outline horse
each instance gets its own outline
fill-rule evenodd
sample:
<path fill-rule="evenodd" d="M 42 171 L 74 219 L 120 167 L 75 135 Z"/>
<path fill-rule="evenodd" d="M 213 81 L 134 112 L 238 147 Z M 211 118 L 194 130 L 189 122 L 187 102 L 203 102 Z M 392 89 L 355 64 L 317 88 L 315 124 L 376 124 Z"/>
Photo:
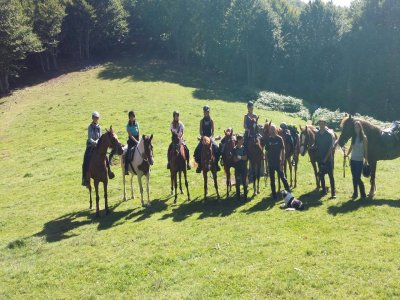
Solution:
<path fill-rule="evenodd" d="M 175 190 L 175 194 L 174 203 L 178 202 L 177 201 L 177 174 L 179 174 L 179 186 L 181 194 L 183 194 L 181 180 L 181 176 L 182 172 L 183 172 L 188 199 L 190 202 L 190 196 L 187 178 L 186 155 L 184 146 L 181 142 L 177 134 L 174 131 L 172 134 L 172 149 L 168 155 L 170 167 L 171 181 L 171 196 L 173 193 L 173 187 Z"/>
<path fill-rule="evenodd" d="M 249 138 L 247 142 L 247 148 L 248 156 L 250 163 L 250 169 L 252 172 L 253 185 L 254 195 L 256 195 L 260 193 L 259 185 L 261 174 L 262 162 L 264 157 L 263 152 L 263 148 L 261 144 L 260 140 L 257 135 L 258 135 L 258 121 L 259 117 L 251 119 L 250 124 L 250 129 Z"/>
<path fill-rule="evenodd" d="M 222 154 L 222 161 L 224 169 L 226 176 L 226 186 L 227 190 L 226 195 L 227 199 L 229 196 L 229 192 L 230 192 L 232 188 L 231 179 L 231 174 L 230 169 L 235 165 L 232 152 L 235 146 L 235 138 L 233 134 L 233 129 L 229 128 L 231 129 L 224 130 L 225 137 L 224 140 L 223 145 L 224 143 Z"/>
<path fill-rule="evenodd" d="M 131 198 L 134 199 L 133 186 L 133 176 L 137 175 L 140 190 L 142 207 L 145 207 L 143 196 L 142 176 L 146 177 L 147 204 L 148 208 L 150 205 L 149 187 L 150 169 L 154 163 L 153 152 L 153 147 L 152 143 L 153 135 L 149 136 L 143 135 L 138 144 L 133 150 L 133 158 L 128 167 L 129 175 L 130 173 Z M 126 195 L 125 166 L 125 161 L 127 153 L 127 146 L 125 146 L 121 161 L 121 165 L 123 177 L 123 200 L 126 201 L 127 199 Z"/>
<path fill-rule="evenodd" d="M 116 151 L 120 156 L 123 152 L 122 147 L 118 139 L 111 126 L 100 138 L 95 149 L 92 154 L 89 162 L 89 166 L 85 176 L 86 176 L 87 187 L 89 191 L 90 197 L 90 209 L 92 209 L 92 190 L 90 180 L 91 177 L 94 182 L 95 191 L 96 195 L 96 217 L 100 217 L 99 208 L 99 183 L 103 182 L 104 191 L 105 207 L 106 214 L 109 214 L 108 199 L 107 190 L 108 180 L 108 176 L 106 163 L 106 159 L 107 149 L 111 148 L 114 153 Z"/>
<path fill-rule="evenodd" d="M 306 125 L 303 129 L 300 125 L 300 131 L 301 131 L 299 140 L 300 142 L 300 153 L 303 157 L 308 151 L 309 156 L 314 172 L 316 183 L 316 187 L 318 191 L 320 188 L 320 181 L 319 179 L 316 158 L 315 139 L 318 129 L 311 125 Z M 329 131 L 333 136 L 335 143 L 337 139 L 337 135 L 334 131 L 329 129 Z M 335 152 L 333 148 L 332 155 L 334 162 L 334 156 Z"/>
<path fill-rule="evenodd" d="M 389 131 L 391 129 L 384 130 L 364 120 L 357 118 L 355 118 L 350 115 L 344 117 L 341 123 L 342 132 L 339 138 L 338 143 L 340 147 L 343 147 L 348 140 L 355 135 L 354 123 L 357 121 L 361 123 L 363 129 L 368 141 L 368 160 L 371 171 L 370 179 L 371 187 L 368 196 L 373 199 L 376 191 L 376 175 L 377 161 L 382 160 L 391 160 L 400 157 L 400 138 L 398 133 Z M 398 126 L 394 129 L 398 130 Z"/>
<path fill-rule="evenodd" d="M 217 171 L 215 161 L 215 156 L 213 152 L 212 142 L 210 138 L 205 136 L 203 136 L 201 140 L 202 141 L 201 160 L 201 166 L 203 175 L 204 183 L 204 199 L 208 198 L 207 197 L 208 192 L 207 179 L 207 173 L 210 171 L 212 174 L 214 182 L 214 185 L 217 195 L 218 200 L 220 197 L 218 190 L 217 175 Z"/>
<path fill-rule="evenodd" d="M 285 171 L 285 175 L 287 176 L 287 169 L 289 165 L 290 177 L 290 187 L 297 188 L 297 172 L 299 157 L 299 138 L 297 135 L 295 144 L 289 143 L 285 137 L 284 131 L 280 127 L 276 129 L 278 134 L 283 139 L 285 150 L 285 163 L 284 167 Z M 264 127 L 263 137 L 268 139 L 269 135 L 269 129 L 273 121 L 266 120 Z M 278 182 L 278 190 L 280 190 L 280 179 Z M 293 170 L 294 172 L 294 187 L 293 184 Z"/>

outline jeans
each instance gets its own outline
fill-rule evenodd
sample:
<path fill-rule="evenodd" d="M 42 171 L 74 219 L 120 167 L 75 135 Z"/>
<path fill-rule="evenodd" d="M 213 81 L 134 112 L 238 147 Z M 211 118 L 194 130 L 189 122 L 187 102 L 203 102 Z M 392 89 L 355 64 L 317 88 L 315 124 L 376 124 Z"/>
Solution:
<path fill-rule="evenodd" d="M 286 191 L 289 191 L 290 189 L 290 188 L 284 173 L 278 166 L 273 166 L 269 165 L 268 169 L 269 169 L 270 182 L 271 186 L 272 194 L 275 199 L 277 195 L 276 195 L 275 176 L 275 172 L 279 173 L 278 174 L 278 180 L 282 180 L 284 186 Z"/>
<path fill-rule="evenodd" d="M 333 173 L 333 164 L 332 160 L 330 160 L 325 163 L 321 162 L 318 162 L 319 176 L 321 184 L 322 191 L 326 193 L 325 174 L 328 174 L 330 182 L 331 188 L 331 195 L 334 196 L 335 194 L 335 183 Z"/>
<path fill-rule="evenodd" d="M 235 168 L 235 172 L 236 190 L 236 196 L 239 197 L 240 195 L 240 185 L 243 185 L 245 197 L 247 196 L 247 166 L 245 165 L 243 166 L 236 166 Z"/>
<path fill-rule="evenodd" d="M 364 184 L 361 179 L 361 177 L 363 166 L 363 162 L 361 161 L 350 160 L 350 164 L 353 182 L 353 190 L 354 190 L 353 194 L 354 196 L 358 196 L 358 190 L 359 188 L 360 192 L 361 197 L 366 197 Z"/>

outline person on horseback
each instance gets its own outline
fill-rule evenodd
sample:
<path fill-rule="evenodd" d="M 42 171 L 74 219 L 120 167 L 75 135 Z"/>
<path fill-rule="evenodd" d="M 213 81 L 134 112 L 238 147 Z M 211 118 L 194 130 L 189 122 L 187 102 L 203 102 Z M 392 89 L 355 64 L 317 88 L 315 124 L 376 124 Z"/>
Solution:
<path fill-rule="evenodd" d="M 368 141 L 361 124 L 358 120 L 354 124 L 355 135 L 352 138 L 351 145 L 346 156 L 347 158 L 351 154 L 350 163 L 351 171 L 353 179 L 353 192 L 352 199 L 356 199 L 358 196 L 358 188 L 360 191 L 361 198 L 366 198 L 365 186 L 361 179 L 361 176 L 363 168 L 363 162 L 368 165 Z"/>
<path fill-rule="evenodd" d="M 140 137 L 140 130 L 139 125 L 136 119 L 134 111 L 130 111 L 128 114 L 128 118 L 129 118 L 126 128 L 128 135 L 128 141 L 127 139 L 128 149 L 125 158 L 125 175 L 129 175 L 129 164 L 133 153 L 134 153 L 136 145 L 139 143 Z"/>
<path fill-rule="evenodd" d="M 276 200 L 277 196 L 275 184 L 275 172 L 279 173 L 278 174 L 278 180 L 282 180 L 286 191 L 290 192 L 291 191 L 283 170 L 284 170 L 285 156 L 285 149 L 283 140 L 277 133 L 277 129 L 275 125 L 271 123 L 269 130 L 269 137 L 263 139 L 263 143 L 265 147 L 268 154 L 267 156 L 269 172 L 271 188 L 272 192 L 273 199 Z"/>
<path fill-rule="evenodd" d="M 292 134 L 293 132 L 285 122 L 282 122 L 280 125 L 280 127 L 282 130 L 285 140 L 290 144 L 293 149 L 295 145 L 295 136 Z"/>
<path fill-rule="evenodd" d="M 181 144 L 184 146 L 187 163 L 187 169 L 190 170 L 191 168 L 190 163 L 190 159 L 189 150 L 184 140 L 184 125 L 179 119 L 179 112 L 174 110 L 173 115 L 173 119 L 170 126 L 171 133 L 175 133 L 179 139 Z M 168 148 L 167 157 L 168 162 L 167 167 L 167 169 L 170 169 L 170 165 L 169 160 L 170 162 L 170 156 L 169 156 L 173 146 L 174 146 L 172 142 L 171 143 Z"/>
<path fill-rule="evenodd" d="M 87 185 L 86 173 L 88 169 L 90 160 L 92 153 L 96 147 L 99 140 L 102 134 L 101 128 L 99 124 L 99 120 L 100 114 L 96 111 L 92 113 L 92 123 L 88 127 L 88 136 L 86 148 L 83 161 L 82 170 L 82 185 L 85 186 Z M 113 179 L 115 176 L 111 169 L 109 161 L 106 156 L 106 161 L 108 172 L 109 179 Z"/>
<path fill-rule="evenodd" d="M 319 121 L 320 130 L 316 133 L 315 140 L 316 159 L 317 161 L 319 171 L 319 175 L 322 189 L 321 194 L 324 197 L 327 193 L 325 182 L 325 174 L 328 174 L 330 180 L 331 188 L 331 198 L 336 198 L 335 183 L 333 172 L 333 153 L 334 141 L 333 137 L 331 133 L 328 129 L 326 125 L 326 120 L 321 118 Z"/>
<path fill-rule="evenodd" d="M 204 117 L 201 119 L 200 124 L 200 137 L 201 137 L 200 141 L 195 150 L 194 155 L 195 160 L 198 165 L 197 170 L 196 168 L 196 173 L 201 173 L 201 156 L 202 140 L 204 136 L 211 138 L 213 151 L 215 158 L 216 170 L 220 172 L 220 168 L 218 164 L 220 157 L 220 153 L 218 147 L 213 138 L 214 132 L 214 123 L 210 116 L 210 107 L 207 105 L 203 107 L 203 109 Z"/>
<path fill-rule="evenodd" d="M 244 194 L 244 199 L 247 200 L 247 152 L 244 146 L 244 139 L 242 135 L 237 135 L 236 140 L 237 138 L 237 144 L 232 152 L 235 164 L 234 166 L 235 170 L 236 192 L 236 198 L 240 201 L 240 185 L 243 184 Z"/>
<path fill-rule="evenodd" d="M 254 105 L 252 101 L 249 101 L 247 105 L 248 112 L 244 117 L 244 127 L 245 131 L 244 138 L 244 146 L 247 148 L 249 140 L 256 137 L 254 133 L 255 133 L 254 128 L 251 128 L 252 124 L 255 124 L 255 122 L 251 122 L 257 119 L 257 115 L 256 115 L 253 113 Z"/>

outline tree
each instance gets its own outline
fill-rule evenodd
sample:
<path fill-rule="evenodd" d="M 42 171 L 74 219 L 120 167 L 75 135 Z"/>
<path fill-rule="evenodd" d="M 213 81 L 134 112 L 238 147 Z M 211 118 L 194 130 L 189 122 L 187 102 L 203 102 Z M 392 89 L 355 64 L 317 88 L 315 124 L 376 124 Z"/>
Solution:
<path fill-rule="evenodd" d="M 28 52 L 36 52 L 41 51 L 41 47 L 39 39 L 33 32 L 32 28 L 29 23 L 29 19 L 25 14 L 22 6 L 19 0 L 0 0 L 0 93 L 5 93 L 9 92 L 9 77 L 17 75 L 19 70 L 22 66 L 21 62 L 26 56 Z"/>

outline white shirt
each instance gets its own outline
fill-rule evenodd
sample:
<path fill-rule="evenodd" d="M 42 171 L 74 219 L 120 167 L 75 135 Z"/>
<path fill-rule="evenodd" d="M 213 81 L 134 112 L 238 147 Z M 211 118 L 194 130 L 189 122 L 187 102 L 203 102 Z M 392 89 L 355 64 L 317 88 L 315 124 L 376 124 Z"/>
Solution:
<path fill-rule="evenodd" d="M 178 125 L 175 129 L 173 121 L 170 126 L 171 132 L 176 133 L 180 139 L 181 135 L 182 136 L 184 128 L 184 124 L 180 121 L 179 121 Z"/>

